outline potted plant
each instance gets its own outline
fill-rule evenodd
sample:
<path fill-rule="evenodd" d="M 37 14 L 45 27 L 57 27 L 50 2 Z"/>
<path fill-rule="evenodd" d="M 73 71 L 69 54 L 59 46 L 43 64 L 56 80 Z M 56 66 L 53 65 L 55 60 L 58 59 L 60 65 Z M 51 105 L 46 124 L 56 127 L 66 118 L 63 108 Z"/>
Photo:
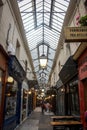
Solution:
<path fill-rule="evenodd" d="M 82 16 L 79 20 L 79 24 L 80 22 L 81 26 L 87 26 L 87 15 L 84 16 Z"/>

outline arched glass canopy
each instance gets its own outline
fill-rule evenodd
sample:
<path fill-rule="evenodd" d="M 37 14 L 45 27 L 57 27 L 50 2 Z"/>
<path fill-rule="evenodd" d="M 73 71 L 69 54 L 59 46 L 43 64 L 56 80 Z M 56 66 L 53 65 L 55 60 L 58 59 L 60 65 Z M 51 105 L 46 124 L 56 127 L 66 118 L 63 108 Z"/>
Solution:
<path fill-rule="evenodd" d="M 51 70 L 53 64 L 53 60 L 55 55 L 56 49 L 58 45 L 58 41 L 60 36 L 61 31 L 64 19 L 69 3 L 70 0 L 17 0 L 21 15 L 23 22 L 24 27 L 26 36 L 30 50 L 34 66 L 37 79 L 39 83 L 47 83 L 48 81 Z M 44 54 L 47 59 L 47 63 L 45 68 L 41 68 L 40 63 L 40 57 Z"/>

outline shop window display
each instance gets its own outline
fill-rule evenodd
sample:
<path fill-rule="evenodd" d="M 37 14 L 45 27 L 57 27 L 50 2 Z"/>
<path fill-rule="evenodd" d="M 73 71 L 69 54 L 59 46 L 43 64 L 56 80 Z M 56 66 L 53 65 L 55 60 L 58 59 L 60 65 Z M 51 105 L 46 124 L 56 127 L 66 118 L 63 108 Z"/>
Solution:
<path fill-rule="evenodd" d="M 7 83 L 6 90 L 6 101 L 5 114 L 5 119 L 6 119 L 16 114 L 16 108 L 17 94 L 17 82 L 15 81 L 12 82 L 14 83 Z"/>
<path fill-rule="evenodd" d="M 26 110 L 27 98 L 27 92 L 24 88 L 23 91 L 23 96 L 22 109 L 22 121 L 26 116 Z"/>

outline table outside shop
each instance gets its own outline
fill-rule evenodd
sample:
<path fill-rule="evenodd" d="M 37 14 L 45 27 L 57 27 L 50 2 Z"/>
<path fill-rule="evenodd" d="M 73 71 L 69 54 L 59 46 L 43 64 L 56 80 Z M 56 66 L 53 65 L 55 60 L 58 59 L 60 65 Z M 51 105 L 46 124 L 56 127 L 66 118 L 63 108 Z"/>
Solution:
<path fill-rule="evenodd" d="M 51 116 L 51 119 L 53 119 L 53 121 L 60 120 L 71 120 L 75 118 L 74 116 Z"/>
<path fill-rule="evenodd" d="M 53 126 L 53 130 L 55 130 L 59 127 L 61 126 L 65 128 L 64 129 L 68 127 L 70 130 L 71 130 L 72 127 L 73 129 L 74 130 L 80 130 L 78 129 L 82 128 L 82 122 L 78 121 L 73 121 L 75 120 L 71 121 L 68 120 L 64 121 L 66 120 L 62 121 L 64 120 L 60 121 L 53 121 L 49 123 Z"/>

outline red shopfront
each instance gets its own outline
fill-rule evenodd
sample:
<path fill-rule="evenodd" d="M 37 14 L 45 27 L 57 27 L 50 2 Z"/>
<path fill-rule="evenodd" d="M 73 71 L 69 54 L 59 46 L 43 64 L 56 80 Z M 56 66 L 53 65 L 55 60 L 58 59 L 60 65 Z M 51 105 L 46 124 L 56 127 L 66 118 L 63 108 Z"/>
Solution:
<path fill-rule="evenodd" d="M 85 118 L 84 114 L 87 109 L 87 47 L 83 53 L 82 53 L 78 59 L 78 66 L 79 76 L 78 74 L 79 78 L 79 91 L 80 105 L 80 109 L 81 119 L 83 123 L 84 127 L 86 127 L 87 125 L 86 121 L 85 123 Z"/>
<path fill-rule="evenodd" d="M 0 44 L 0 130 L 2 130 L 3 125 L 2 127 L 3 124 L 3 120 L 4 116 L 3 118 L 4 114 L 3 116 L 4 111 L 2 110 L 4 110 L 4 106 L 5 94 L 5 90 L 7 75 L 7 64 L 8 56 L 2 46 Z"/>

